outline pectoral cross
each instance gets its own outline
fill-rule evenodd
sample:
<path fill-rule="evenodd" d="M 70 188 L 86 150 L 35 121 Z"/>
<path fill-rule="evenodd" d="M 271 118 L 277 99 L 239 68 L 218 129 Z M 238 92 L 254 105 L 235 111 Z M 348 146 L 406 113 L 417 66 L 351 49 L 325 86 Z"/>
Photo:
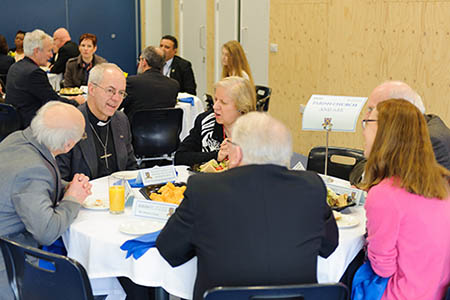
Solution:
<path fill-rule="evenodd" d="M 112 156 L 112 154 L 111 153 L 107 153 L 106 148 L 104 148 L 104 155 L 100 156 L 100 159 L 105 159 L 106 168 L 109 169 L 108 161 L 108 157 Z"/>

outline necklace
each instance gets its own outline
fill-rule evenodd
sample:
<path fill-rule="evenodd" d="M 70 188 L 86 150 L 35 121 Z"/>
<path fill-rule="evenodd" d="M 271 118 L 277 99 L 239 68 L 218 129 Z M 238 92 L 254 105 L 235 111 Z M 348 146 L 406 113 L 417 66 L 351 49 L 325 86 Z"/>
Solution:
<path fill-rule="evenodd" d="M 104 152 L 104 155 L 100 156 L 100 159 L 105 159 L 106 167 L 108 170 L 109 168 L 108 161 L 108 157 L 112 156 L 112 154 L 111 153 L 107 153 L 107 149 L 109 133 L 109 126 L 107 126 L 106 139 L 105 143 L 104 144 L 94 128 L 92 124 L 89 121 L 89 124 L 95 135 L 98 140 L 103 148 Z"/>

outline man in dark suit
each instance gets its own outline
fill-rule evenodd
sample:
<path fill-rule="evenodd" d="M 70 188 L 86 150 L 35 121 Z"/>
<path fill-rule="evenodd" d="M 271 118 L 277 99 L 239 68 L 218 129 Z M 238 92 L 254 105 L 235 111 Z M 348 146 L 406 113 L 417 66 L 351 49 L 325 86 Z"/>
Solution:
<path fill-rule="evenodd" d="M 57 54 L 53 63 L 50 69 L 50 73 L 55 73 L 57 74 L 66 72 L 65 71 L 67 61 L 71 58 L 76 57 L 80 54 L 77 44 L 71 41 L 70 33 L 64 28 L 59 28 L 54 32 L 53 37 L 54 44 Z"/>
<path fill-rule="evenodd" d="M 139 58 L 138 75 L 128 77 L 126 91 L 128 95 L 121 105 L 124 109 L 125 113 L 131 121 L 133 114 L 139 110 L 159 108 L 168 108 L 176 106 L 177 96 L 179 89 L 179 85 L 176 80 L 166 77 L 160 72 L 164 64 L 164 54 L 161 49 L 150 46 L 145 48 Z"/>
<path fill-rule="evenodd" d="M 157 239 L 156 246 L 163 257 L 174 267 L 180 265 L 197 256 L 197 276 L 194 289 L 194 300 L 200 300 L 206 290 L 220 286 L 267 285 L 311 283 L 317 283 L 317 255 L 328 257 L 338 245 L 338 230 L 330 208 L 326 201 L 326 188 L 321 178 L 313 172 L 288 170 L 286 167 L 289 163 L 292 152 L 292 142 L 290 133 L 282 123 L 263 113 L 251 112 L 240 117 L 233 126 L 232 134 L 233 140 L 223 146 L 229 147 L 229 162 L 230 170 L 216 174 L 201 174 L 189 177 L 184 200 L 171 217 Z"/>
<path fill-rule="evenodd" d="M 31 120 L 35 115 L 38 109 L 50 100 L 58 100 L 75 105 L 82 104 L 85 100 L 83 96 L 74 97 L 70 97 L 71 100 L 59 96 L 53 89 L 50 84 L 46 73 L 39 67 L 45 66 L 52 55 L 52 38 L 41 30 L 37 29 L 32 32 L 26 33 L 24 40 L 24 48 L 25 58 L 12 65 L 8 72 L 6 90 L 7 90 L 6 103 L 12 104 L 17 109 L 22 121 L 22 128 L 26 128 L 30 124 Z"/>
<path fill-rule="evenodd" d="M 97 65 L 91 70 L 88 85 L 88 97 L 87 102 L 79 107 L 85 119 L 86 124 L 85 129 L 86 135 L 70 152 L 57 157 L 58 165 L 63 179 L 73 178 L 73 174 L 82 173 L 93 179 L 109 175 L 115 171 L 136 169 L 137 165 L 131 141 L 131 133 L 128 120 L 124 113 L 117 110 L 126 94 L 125 89 L 125 77 L 122 70 L 114 64 L 105 63 Z"/>
<path fill-rule="evenodd" d="M 191 64 L 190 62 L 176 55 L 177 51 L 178 45 L 177 39 L 173 36 L 169 35 L 162 36 L 160 43 L 160 48 L 164 51 L 166 63 L 163 69 L 163 74 L 168 77 L 172 78 L 178 81 L 180 85 L 180 92 L 185 92 L 196 96 L 196 84 Z"/>
<path fill-rule="evenodd" d="M 442 120 L 437 115 L 431 114 L 425 114 L 425 108 L 422 99 L 418 93 L 405 83 L 400 81 L 388 81 L 381 84 L 374 89 L 369 96 L 367 104 L 367 110 L 364 119 L 368 119 L 370 113 L 375 110 L 378 103 L 391 99 L 403 99 L 415 105 L 424 115 L 427 125 L 433 149 L 437 162 L 450 171 L 450 130 Z M 354 185 L 359 183 L 362 179 L 366 162 L 366 160 L 363 160 L 355 166 L 350 175 L 350 182 Z"/>

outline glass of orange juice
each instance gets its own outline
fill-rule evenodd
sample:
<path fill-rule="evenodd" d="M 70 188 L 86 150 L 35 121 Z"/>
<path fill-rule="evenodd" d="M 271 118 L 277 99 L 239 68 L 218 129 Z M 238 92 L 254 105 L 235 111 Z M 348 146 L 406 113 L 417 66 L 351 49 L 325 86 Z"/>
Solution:
<path fill-rule="evenodd" d="M 125 200 L 125 179 L 112 175 L 108 178 L 109 186 L 109 209 L 110 213 L 115 214 L 121 214 L 124 212 Z"/>

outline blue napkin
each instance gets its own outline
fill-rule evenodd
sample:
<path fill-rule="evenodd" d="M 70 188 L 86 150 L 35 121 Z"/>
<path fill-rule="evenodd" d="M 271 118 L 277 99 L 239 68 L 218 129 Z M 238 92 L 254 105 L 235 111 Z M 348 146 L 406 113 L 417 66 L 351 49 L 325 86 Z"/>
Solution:
<path fill-rule="evenodd" d="M 136 183 L 136 180 L 137 178 L 133 179 L 128 180 L 129 183 L 131 188 L 140 188 L 144 187 L 143 183 Z"/>
<path fill-rule="evenodd" d="M 147 250 L 155 246 L 157 238 L 161 230 L 155 232 L 143 235 L 137 238 L 133 239 L 127 241 L 121 245 L 120 250 L 127 251 L 126 258 L 128 258 L 132 255 L 137 261 L 140 257 L 147 252 Z"/>
<path fill-rule="evenodd" d="M 381 299 L 388 284 L 389 278 L 385 278 L 381 277 L 375 273 L 371 267 L 370 262 L 368 261 L 359 267 L 357 271 L 354 276 L 352 285 L 351 298 L 353 300 L 377 300 Z"/>
<path fill-rule="evenodd" d="M 190 103 L 192 107 L 193 105 L 194 107 L 194 98 L 192 97 L 188 97 L 184 98 L 179 98 L 178 100 L 179 102 Z"/>

